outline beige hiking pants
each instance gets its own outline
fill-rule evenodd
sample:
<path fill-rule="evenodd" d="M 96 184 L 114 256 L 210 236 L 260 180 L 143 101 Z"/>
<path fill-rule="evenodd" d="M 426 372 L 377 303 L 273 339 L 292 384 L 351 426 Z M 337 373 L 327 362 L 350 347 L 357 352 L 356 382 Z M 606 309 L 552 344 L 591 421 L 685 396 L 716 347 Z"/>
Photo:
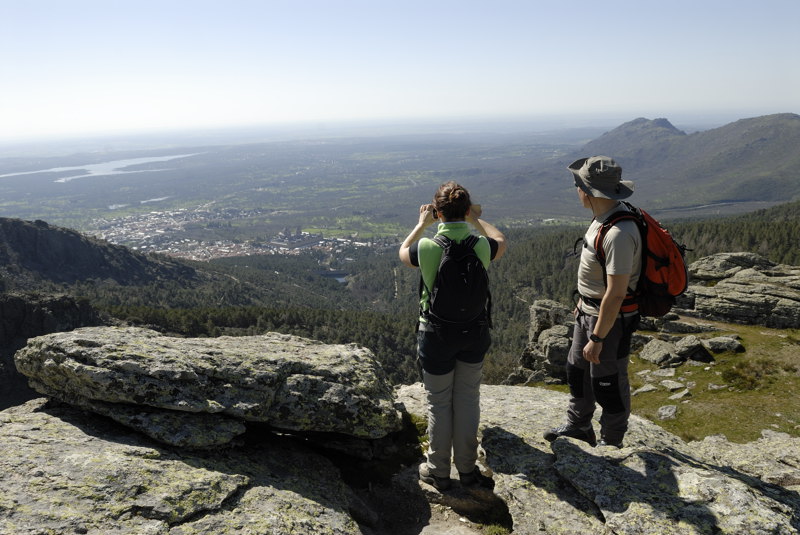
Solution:
<path fill-rule="evenodd" d="M 478 442 L 477 436 L 480 417 L 480 389 L 483 362 L 471 363 L 456 361 L 454 369 L 448 373 L 439 375 L 423 372 L 423 380 L 427 395 L 429 413 L 428 428 L 429 444 L 427 459 L 432 474 L 441 477 L 450 477 L 451 457 L 458 471 L 464 473 L 473 472 L 477 458 Z"/>

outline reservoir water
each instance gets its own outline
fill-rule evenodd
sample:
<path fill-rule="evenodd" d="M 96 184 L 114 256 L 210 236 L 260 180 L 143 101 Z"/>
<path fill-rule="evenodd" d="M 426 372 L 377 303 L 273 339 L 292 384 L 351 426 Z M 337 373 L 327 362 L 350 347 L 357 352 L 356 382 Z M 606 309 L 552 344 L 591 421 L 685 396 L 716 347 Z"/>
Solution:
<path fill-rule="evenodd" d="M 7 177 L 45 173 L 59 173 L 75 171 L 74 175 L 62 176 L 53 182 L 64 183 L 81 178 L 144 172 L 158 171 L 161 169 L 126 170 L 127 167 L 149 163 L 162 162 L 193 156 L 198 153 L 158 157 L 148 157 L 109 161 L 100 163 L 69 167 L 59 167 L 40 170 L 6 174 L 0 175 L 0 179 Z"/>

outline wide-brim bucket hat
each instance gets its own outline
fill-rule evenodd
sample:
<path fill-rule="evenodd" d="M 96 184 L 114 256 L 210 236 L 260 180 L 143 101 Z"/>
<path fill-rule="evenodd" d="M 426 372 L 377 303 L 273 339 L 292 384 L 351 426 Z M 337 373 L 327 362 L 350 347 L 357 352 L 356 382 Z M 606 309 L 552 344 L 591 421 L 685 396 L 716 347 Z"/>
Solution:
<path fill-rule="evenodd" d="M 634 192 L 634 185 L 633 181 L 621 180 L 622 169 L 613 159 L 606 156 L 594 156 L 578 159 L 567 167 L 574 176 L 575 185 L 591 196 L 616 200 L 628 198 Z"/>

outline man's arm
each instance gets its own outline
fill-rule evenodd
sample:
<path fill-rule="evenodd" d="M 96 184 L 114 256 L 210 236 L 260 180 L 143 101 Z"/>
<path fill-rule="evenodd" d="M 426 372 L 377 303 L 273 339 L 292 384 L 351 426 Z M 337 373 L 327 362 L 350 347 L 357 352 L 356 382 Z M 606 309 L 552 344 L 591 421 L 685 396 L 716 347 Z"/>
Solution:
<path fill-rule="evenodd" d="M 630 274 L 624 274 L 614 275 L 608 274 L 607 280 L 606 290 L 601 302 L 598 319 L 594 329 L 594 334 L 601 338 L 605 338 L 612 327 L 618 316 L 622 304 L 628 292 L 628 284 L 630 280 Z M 583 357 L 590 362 L 597 364 L 600 362 L 600 355 L 602 348 L 602 342 L 594 342 L 590 340 L 583 349 Z"/>

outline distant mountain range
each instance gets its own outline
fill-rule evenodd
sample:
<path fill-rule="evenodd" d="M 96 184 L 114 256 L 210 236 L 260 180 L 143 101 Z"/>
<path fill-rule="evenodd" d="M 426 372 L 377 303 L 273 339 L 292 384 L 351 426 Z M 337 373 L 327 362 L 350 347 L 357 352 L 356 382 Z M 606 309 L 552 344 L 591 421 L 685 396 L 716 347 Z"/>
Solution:
<path fill-rule="evenodd" d="M 583 155 L 605 154 L 614 157 L 623 168 L 623 178 L 634 180 L 636 187 L 635 195 L 653 208 L 673 208 L 694 207 L 701 204 L 751 202 L 755 201 L 782 202 L 800 199 L 800 116 L 795 114 L 779 114 L 740 120 L 716 129 L 689 134 L 677 129 L 666 119 L 649 120 L 641 118 L 626 123 L 590 142 L 579 151 Z"/>
<path fill-rule="evenodd" d="M 739 213 L 768 207 L 783 202 L 800 199 L 800 147 L 800 115 L 785 113 L 740 120 L 718 128 L 688 134 L 678 129 L 667 118 L 635 119 L 604 133 L 579 148 L 561 146 L 552 157 L 543 160 L 538 153 L 526 157 L 479 161 L 463 179 L 486 205 L 501 205 L 504 213 L 518 217 L 580 217 L 584 215 L 576 199 L 571 176 L 565 167 L 578 158 L 595 155 L 606 155 L 614 158 L 623 168 L 623 178 L 633 180 L 636 188 L 632 201 L 663 217 L 702 216 Z M 453 172 L 453 178 L 459 180 L 459 172 Z"/>

